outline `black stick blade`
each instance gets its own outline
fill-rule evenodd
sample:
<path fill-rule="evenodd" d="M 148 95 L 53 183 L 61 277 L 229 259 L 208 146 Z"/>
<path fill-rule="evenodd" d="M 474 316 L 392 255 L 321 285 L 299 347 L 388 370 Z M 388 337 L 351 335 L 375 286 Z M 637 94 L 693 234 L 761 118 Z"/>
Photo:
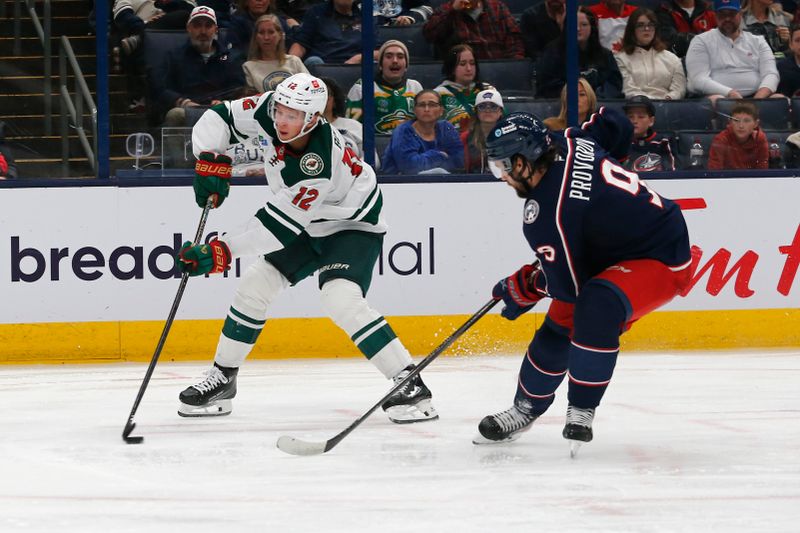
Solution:
<path fill-rule="evenodd" d="M 126 425 L 123 431 L 122 436 L 123 440 L 128 444 L 139 444 L 143 442 L 144 438 L 141 436 L 130 436 L 135 427 L 135 423 L 129 421 Z"/>

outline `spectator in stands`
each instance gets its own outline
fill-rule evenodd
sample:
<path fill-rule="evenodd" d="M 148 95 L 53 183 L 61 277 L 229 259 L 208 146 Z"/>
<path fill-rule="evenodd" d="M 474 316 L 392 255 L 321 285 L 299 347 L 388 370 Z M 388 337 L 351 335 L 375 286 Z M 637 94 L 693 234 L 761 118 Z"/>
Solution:
<path fill-rule="evenodd" d="M 714 137 L 709 153 L 708 168 L 712 170 L 729 169 L 765 169 L 769 167 L 768 141 L 765 134 L 759 127 L 758 112 L 756 106 L 751 102 L 739 102 L 734 105 L 731 111 L 731 118 L 726 129 Z"/>
<path fill-rule="evenodd" d="M 774 3 L 774 0 L 743 0 L 742 5 L 742 17 L 744 30 L 754 34 L 763 36 L 776 57 L 783 57 L 783 53 L 788 49 L 789 33 L 789 28 L 792 18 L 791 14 L 783 10 L 780 4 Z"/>
<path fill-rule="evenodd" d="M 304 72 L 308 72 L 304 64 L 298 57 L 286 54 L 285 37 L 282 25 L 276 15 L 267 14 L 259 17 L 255 23 L 255 31 L 252 36 L 249 49 L 248 60 L 243 65 L 246 83 L 245 93 L 250 94 L 255 94 L 273 90 L 281 81 L 294 74 Z"/>
<path fill-rule="evenodd" d="M 544 0 L 543 2 L 528 8 L 523 13 L 521 19 L 521 32 L 525 48 L 525 56 L 536 59 L 546 46 L 557 39 L 561 34 L 565 17 L 565 6 L 566 0 Z"/>
<path fill-rule="evenodd" d="M 632 143 L 627 159 L 623 163 L 624 167 L 637 172 L 664 171 L 675 171 L 675 160 L 671 150 L 669 138 L 658 134 L 654 128 L 655 122 L 655 107 L 647 96 L 639 95 L 628 99 L 622 107 L 634 128 Z"/>
<path fill-rule="evenodd" d="M 790 38 L 789 45 L 790 53 L 784 58 L 777 62 L 777 67 L 779 74 L 780 80 L 777 91 L 781 94 L 791 97 L 796 96 L 800 90 L 800 25 L 792 25 L 790 32 Z"/>
<path fill-rule="evenodd" d="M 179 30 L 184 28 L 190 12 L 196 5 L 195 0 L 116 0 L 113 5 L 112 10 L 114 25 L 121 33 L 120 49 L 127 55 L 132 55 L 141 45 L 142 35 L 146 28 L 169 30 Z"/>
<path fill-rule="evenodd" d="M 657 13 L 660 34 L 668 48 L 676 55 L 681 58 L 685 57 L 692 38 L 696 35 L 710 30 L 716 27 L 717 23 L 715 13 L 709 8 L 709 4 L 704 0 L 665 0 L 659 7 Z"/>
<path fill-rule="evenodd" d="M 177 48 L 167 52 L 164 64 L 152 72 L 150 81 L 152 89 L 166 115 L 163 126 L 172 128 L 188 126 L 201 115 L 205 107 L 216 104 L 239 95 L 244 85 L 244 75 L 241 61 L 217 40 L 216 16 L 212 9 L 204 6 L 200 6 L 192 10 L 186 28 L 188 37 L 185 43 Z M 165 155 L 183 153 L 182 149 L 172 146 Z"/>
<path fill-rule="evenodd" d="M 709 96 L 714 102 L 719 97 L 736 98 L 750 97 L 757 98 L 764 98 L 772 96 L 776 89 L 779 81 L 775 59 L 769 46 L 763 38 L 741 30 L 741 17 L 739 0 L 715 0 L 715 8 L 717 20 L 717 28 L 696 36 L 691 42 L 686 58 L 689 91 Z"/>
<path fill-rule="evenodd" d="M 424 88 L 417 80 L 406 78 L 409 63 L 407 46 L 398 40 L 388 40 L 379 48 L 378 71 L 374 84 L 374 100 L 375 104 L 374 129 L 376 134 L 389 134 L 400 124 L 414 117 L 414 96 Z M 362 86 L 360 78 L 351 88 L 347 96 L 347 117 L 357 120 L 361 120 L 363 111 L 362 102 Z"/>
<path fill-rule="evenodd" d="M 402 10 L 398 14 L 394 15 L 381 14 L 377 19 L 378 25 L 399 26 L 404 26 L 423 23 L 428 20 L 433 12 L 433 10 L 429 5 L 425 5 L 425 0 L 402 0 L 401 5 Z M 377 6 L 378 1 L 374 0 L 372 5 Z"/>
<path fill-rule="evenodd" d="M 326 84 L 328 91 L 328 101 L 323 116 L 331 125 L 337 129 L 342 136 L 346 145 L 350 147 L 360 158 L 363 158 L 363 137 L 362 133 L 363 129 L 362 125 L 356 120 L 344 117 L 346 109 L 345 104 L 345 95 L 343 90 L 333 78 L 322 77 L 322 81 Z"/>
<path fill-rule="evenodd" d="M 6 143 L 4 129 L 5 123 L 0 122 L 0 180 L 13 179 L 18 178 L 17 167 L 11 151 L 10 146 Z"/>
<path fill-rule="evenodd" d="M 444 119 L 451 123 L 457 130 L 462 131 L 468 128 L 471 118 L 474 114 L 474 105 L 476 96 L 481 91 L 493 87 L 480 81 L 479 65 L 470 46 L 466 44 L 460 44 L 453 47 L 446 56 L 443 63 L 442 72 L 445 78 L 434 90 L 441 96 L 444 112 Z"/>
<path fill-rule="evenodd" d="M 622 41 L 622 49 L 615 56 L 623 81 L 623 91 L 627 97 L 638 95 L 644 95 L 654 99 L 682 99 L 686 94 L 686 78 L 681 61 L 677 56 L 667 50 L 659 35 L 656 15 L 651 9 L 639 8 L 634 11 L 629 18 Z"/>
<path fill-rule="evenodd" d="M 584 78 L 578 78 L 578 126 L 586 121 L 592 113 L 596 112 L 597 106 L 597 98 L 595 93 L 588 81 Z M 563 130 L 567 128 L 567 119 L 568 109 L 566 84 L 561 90 L 560 101 L 560 111 L 558 116 L 550 117 L 543 120 L 544 124 L 551 130 Z"/>
<path fill-rule="evenodd" d="M 389 174 L 396 173 L 406 174 L 423 173 L 448 173 L 463 169 L 464 153 L 458 133 L 450 123 L 440 119 L 442 115 L 442 107 L 439 94 L 435 91 L 427 89 L 417 94 L 415 98 L 415 119 L 405 122 L 395 129 L 382 158 L 382 171 Z"/>
<path fill-rule="evenodd" d="M 230 46 L 246 53 L 251 41 L 256 20 L 263 15 L 268 14 L 276 15 L 282 28 L 284 42 L 286 42 L 286 36 L 291 34 L 292 28 L 299 25 L 298 20 L 277 16 L 273 0 L 238 0 L 236 11 L 231 16 L 230 23 L 227 35 L 227 40 Z"/>
<path fill-rule="evenodd" d="M 577 34 L 580 75 L 587 80 L 598 97 L 602 99 L 622 98 L 622 77 L 612 52 L 601 46 L 599 39 L 597 17 L 585 7 L 581 6 L 578 13 L 578 29 Z M 561 37 L 546 48 L 538 63 L 537 70 L 537 97 L 554 98 L 558 96 L 566 80 L 566 33 L 562 33 Z"/>
<path fill-rule="evenodd" d="M 792 169 L 800 168 L 800 131 L 787 136 L 785 143 L 788 149 L 786 153 L 785 168 Z"/>
<path fill-rule="evenodd" d="M 362 60 L 361 47 L 361 9 L 354 4 L 354 0 L 328 0 L 327 2 L 313 6 L 306 13 L 302 23 L 296 30 L 294 36 L 295 41 L 288 53 L 303 58 L 307 66 L 315 64 L 330 63 L 360 64 Z M 376 26 L 374 36 L 376 45 L 379 45 Z"/>
<path fill-rule="evenodd" d="M 472 46 L 475 57 L 479 59 L 522 59 L 524 55 L 524 47 L 519 28 L 508 8 L 501 0 L 447 0 L 438 7 L 423 28 L 425 38 L 435 46 L 437 57 L 443 58 L 453 46 L 462 43 Z"/>
<path fill-rule="evenodd" d="M 603 0 L 600 2 L 589 6 L 589 10 L 593 12 L 598 20 L 598 29 L 600 42 L 603 47 L 615 52 L 620 51 L 621 45 L 622 37 L 631 14 L 635 11 L 636 7 L 625 3 L 624 0 Z"/>
<path fill-rule="evenodd" d="M 234 0 L 196 0 L 198 6 L 204 6 L 213 9 L 217 17 L 217 23 L 219 28 L 228 28 L 230 23 L 230 17 L 234 9 Z"/>
<path fill-rule="evenodd" d="M 292 18 L 300 22 L 302 22 L 307 11 L 314 5 L 323 3 L 327 0 L 277 0 L 277 9 L 279 13 L 287 18 Z"/>
<path fill-rule="evenodd" d="M 472 122 L 469 129 L 461 132 L 460 136 L 464 151 L 464 165 L 466 173 L 489 173 L 486 155 L 486 137 L 493 129 L 504 113 L 504 105 L 501 94 L 496 89 L 488 89 L 477 94 L 475 108 L 475 118 Z"/>

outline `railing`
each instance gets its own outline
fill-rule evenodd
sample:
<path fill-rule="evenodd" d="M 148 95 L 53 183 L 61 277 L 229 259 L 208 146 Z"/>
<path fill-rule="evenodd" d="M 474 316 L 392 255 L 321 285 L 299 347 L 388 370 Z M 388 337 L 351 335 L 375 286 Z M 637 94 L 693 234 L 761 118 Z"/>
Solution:
<path fill-rule="evenodd" d="M 98 137 L 98 111 L 69 41 L 66 37 L 60 37 L 59 59 L 59 69 L 60 77 L 59 90 L 61 98 L 61 126 L 60 130 L 62 141 L 62 172 L 65 176 L 69 174 L 69 127 L 74 128 L 94 173 L 98 178 L 98 166 L 96 157 Z M 90 109 L 92 126 L 92 140 L 91 145 L 83 127 L 83 116 L 84 104 Z M 67 86 L 68 73 L 67 68 L 68 62 L 74 76 L 75 84 L 75 100 L 73 100 Z"/>
<path fill-rule="evenodd" d="M 52 66 L 51 29 L 52 21 L 50 0 L 43 0 L 43 22 L 35 11 L 35 0 L 24 0 L 27 10 L 43 48 L 44 72 L 44 112 L 45 132 L 48 136 L 52 134 Z M 23 0 L 14 0 L 14 36 L 13 52 L 16 57 L 21 54 L 21 5 Z"/>

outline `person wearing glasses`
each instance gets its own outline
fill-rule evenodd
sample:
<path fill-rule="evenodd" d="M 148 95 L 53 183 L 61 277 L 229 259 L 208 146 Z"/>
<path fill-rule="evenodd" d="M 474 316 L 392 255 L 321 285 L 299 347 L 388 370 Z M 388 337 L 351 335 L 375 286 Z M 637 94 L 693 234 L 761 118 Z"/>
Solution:
<path fill-rule="evenodd" d="M 496 124 L 504 115 L 504 103 L 501 95 L 496 89 L 489 89 L 480 92 L 476 97 L 475 106 L 475 118 L 471 123 L 469 130 L 462 131 L 460 135 L 464 151 L 464 165 L 466 173 L 489 173 L 488 164 L 486 157 L 486 137 L 494 128 Z"/>
<path fill-rule="evenodd" d="M 396 128 L 382 158 L 382 172 L 386 174 L 444 173 L 462 170 L 464 163 L 464 152 L 458 133 L 453 125 L 441 119 L 443 111 L 440 96 L 436 91 L 427 89 L 415 95 L 414 104 L 415 119 L 407 121 Z"/>
<path fill-rule="evenodd" d="M 682 99 L 686 92 L 686 77 L 680 59 L 666 48 L 660 37 L 656 15 L 652 10 L 645 8 L 638 8 L 630 17 L 623 36 L 622 49 L 615 56 L 623 81 L 623 91 L 627 98 L 637 95 L 644 95 L 651 99 Z"/>

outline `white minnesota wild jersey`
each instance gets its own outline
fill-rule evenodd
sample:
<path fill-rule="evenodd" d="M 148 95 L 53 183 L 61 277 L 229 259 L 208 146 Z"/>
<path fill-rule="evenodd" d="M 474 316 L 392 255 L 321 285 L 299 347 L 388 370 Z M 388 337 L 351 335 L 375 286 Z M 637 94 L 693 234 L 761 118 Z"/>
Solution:
<path fill-rule="evenodd" d="M 347 147 L 338 131 L 322 118 L 310 134 L 309 143 L 302 153 L 294 153 L 289 146 L 278 141 L 273 121 L 268 115 L 268 105 L 273 95 L 269 93 L 222 103 L 206 111 L 193 129 L 192 139 L 195 156 L 203 152 L 224 153 L 231 146 L 256 136 L 264 155 L 264 163 L 268 184 L 273 195 L 245 226 L 226 233 L 223 238 L 234 257 L 265 254 L 284 248 L 305 230 L 312 237 L 327 236 L 340 231 L 355 230 L 383 234 L 387 228 L 382 216 L 382 195 L 373 169 L 358 158 L 351 148 Z"/>

